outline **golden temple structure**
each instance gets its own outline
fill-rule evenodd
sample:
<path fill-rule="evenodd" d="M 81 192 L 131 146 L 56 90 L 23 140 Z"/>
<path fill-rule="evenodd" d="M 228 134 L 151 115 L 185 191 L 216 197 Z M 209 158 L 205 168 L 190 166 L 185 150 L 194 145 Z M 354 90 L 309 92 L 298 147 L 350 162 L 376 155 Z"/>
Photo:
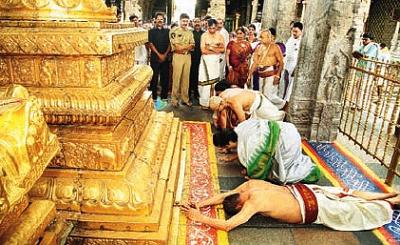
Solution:
<path fill-rule="evenodd" d="M 107 244 L 111 243 L 132 244 L 167 244 L 178 172 L 182 150 L 181 123 L 171 114 L 154 111 L 150 92 L 145 92 L 152 75 L 151 67 L 134 65 L 134 48 L 147 42 L 147 32 L 134 28 L 129 24 L 109 23 L 115 20 L 115 10 L 107 8 L 102 0 L 0 0 L 0 107 L 0 144 L 5 143 L 5 151 L 0 148 L 0 157 L 7 160 L 2 162 L 4 176 L 1 180 L 2 223 L 0 232 L 10 231 L 5 222 L 25 211 L 43 218 L 34 220 L 41 229 L 33 229 L 28 226 L 18 226 L 18 235 L 2 235 L 14 244 L 26 243 L 28 235 L 30 244 L 36 244 L 39 236 L 47 238 L 41 240 L 41 244 L 60 243 L 62 238 L 68 244 Z M 60 224 L 46 237 L 45 227 L 55 218 L 59 221 L 65 220 L 64 225 Z M 24 138 L 25 142 L 20 143 L 3 132 L 13 135 L 34 133 L 35 137 Z M 26 107 L 32 107 L 37 117 L 43 112 L 42 120 L 29 118 Z M 60 150 L 55 150 L 57 146 L 54 134 L 58 137 Z M 34 210 L 26 209 L 29 200 Z M 67 223 L 71 226 L 66 238 Z M 45 131 L 46 123 L 52 133 Z M 24 143 L 28 153 L 21 148 Z M 39 128 L 36 121 L 42 122 Z M 13 179 L 6 176 L 18 176 Z"/>

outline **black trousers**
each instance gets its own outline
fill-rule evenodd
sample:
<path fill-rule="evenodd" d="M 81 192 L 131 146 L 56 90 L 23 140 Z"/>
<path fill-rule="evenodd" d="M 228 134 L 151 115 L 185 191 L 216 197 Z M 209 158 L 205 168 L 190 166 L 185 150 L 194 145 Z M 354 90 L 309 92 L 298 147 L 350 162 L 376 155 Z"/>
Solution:
<path fill-rule="evenodd" d="M 157 99 L 157 87 L 159 78 L 160 76 L 161 94 L 161 99 L 166 99 L 168 98 L 169 78 L 169 62 L 167 61 L 162 62 L 164 63 L 160 63 L 156 61 L 151 61 L 150 64 L 153 71 L 153 76 L 150 84 L 150 88 L 152 92 L 152 97 L 154 100 Z"/>
<path fill-rule="evenodd" d="M 192 60 L 190 72 L 190 77 L 189 92 L 189 96 L 193 96 L 197 98 L 199 97 L 198 86 L 199 69 L 200 61 L 200 57 L 193 59 Z"/>

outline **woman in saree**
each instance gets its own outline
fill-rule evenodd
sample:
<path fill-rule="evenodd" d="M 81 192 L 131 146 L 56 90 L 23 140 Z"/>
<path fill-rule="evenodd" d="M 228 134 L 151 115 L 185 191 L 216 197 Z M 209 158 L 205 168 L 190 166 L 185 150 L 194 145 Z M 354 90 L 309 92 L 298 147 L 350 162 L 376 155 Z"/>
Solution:
<path fill-rule="evenodd" d="M 248 59 L 252 51 L 251 45 L 245 38 L 245 31 L 244 27 L 241 27 L 236 30 L 236 40 L 230 41 L 227 46 L 226 55 L 227 64 L 229 71 L 227 79 L 230 85 L 239 87 L 243 88 L 246 83 L 249 69 L 249 64 Z"/>

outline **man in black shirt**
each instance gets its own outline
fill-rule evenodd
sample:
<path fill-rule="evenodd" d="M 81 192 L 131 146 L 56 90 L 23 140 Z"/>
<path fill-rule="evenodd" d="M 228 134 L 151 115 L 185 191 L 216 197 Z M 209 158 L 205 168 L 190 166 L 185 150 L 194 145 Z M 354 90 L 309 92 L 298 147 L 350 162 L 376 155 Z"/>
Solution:
<path fill-rule="evenodd" d="M 161 109 L 166 106 L 166 100 L 168 96 L 169 80 L 169 70 L 168 53 L 170 52 L 170 48 L 169 29 L 164 28 L 164 15 L 161 13 L 156 13 L 155 27 L 148 32 L 149 47 L 151 50 L 151 55 L 150 64 L 153 71 L 153 77 L 151 81 L 150 88 L 152 92 L 152 96 L 153 100 L 157 100 L 157 89 L 158 79 L 160 75 L 161 91 L 161 99 L 163 100 L 156 103 L 156 108 Z"/>
<path fill-rule="evenodd" d="M 194 26 L 193 34 L 195 42 L 195 47 L 193 51 L 192 50 L 191 60 L 192 60 L 190 72 L 190 81 L 189 96 L 192 96 L 197 99 L 199 98 L 198 84 L 199 72 L 199 68 L 201 55 L 201 51 L 200 46 L 201 36 L 204 32 L 201 28 L 201 23 L 200 19 L 196 18 L 193 20 Z"/>

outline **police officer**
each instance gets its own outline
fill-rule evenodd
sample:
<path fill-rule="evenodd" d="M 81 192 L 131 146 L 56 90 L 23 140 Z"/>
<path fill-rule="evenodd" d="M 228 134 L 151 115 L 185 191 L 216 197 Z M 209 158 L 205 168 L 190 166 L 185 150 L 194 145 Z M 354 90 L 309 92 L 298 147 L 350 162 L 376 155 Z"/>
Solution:
<path fill-rule="evenodd" d="M 180 14 L 180 26 L 171 30 L 170 35 L 171 49 L 173 53 L 173 59 L 172 63 L 173 69 L 173 76 L 172 99 L 171 103 L 176 108 L 179 104 L 179 99 L 181 99 L 183 104 L 185 104 L 190 107 L 192 104 L 189 98 L 189 83 L 191 60 L 191 56 L 190 52 L 194 49 L 195 43 L 193 33 L 188 29 L 189 25 L 189 16 L 185 13 Z"/>

